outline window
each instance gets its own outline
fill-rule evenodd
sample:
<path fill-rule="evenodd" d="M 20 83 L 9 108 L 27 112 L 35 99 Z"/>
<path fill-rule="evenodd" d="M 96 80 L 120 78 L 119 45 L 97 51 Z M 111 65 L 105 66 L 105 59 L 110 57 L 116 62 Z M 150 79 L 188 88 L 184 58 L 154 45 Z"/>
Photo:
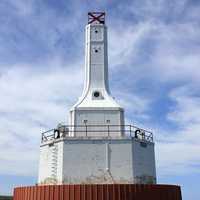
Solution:
<path fill-rule="evenodd" d="M 104 99 L 102 93 L 101 92 L 96 90 L 96 92 L 95 90 L 92 94 L 92 99 L 95 100 L 100 100 Z"/>
<path fill-rule="evenodd" d="M 94 97 L 98 98 L 100 95 L 101 94 L 97 91 L 96 90 L 93 94 Z"/>

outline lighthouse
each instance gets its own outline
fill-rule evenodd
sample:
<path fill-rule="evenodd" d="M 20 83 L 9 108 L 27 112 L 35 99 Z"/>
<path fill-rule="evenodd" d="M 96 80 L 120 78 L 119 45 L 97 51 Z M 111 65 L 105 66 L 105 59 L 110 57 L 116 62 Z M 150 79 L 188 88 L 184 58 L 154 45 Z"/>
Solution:
<path fill-rule="evenodd" d="M 42 139 L 40 149 L 39 177 L 38 184 L 75 184 L 88 183 L 92 184 L 105 183 L 156 183 L 156 175 L 153 137 L 152 133 L 132 125 L 126 125 L 124 121 L 124 110 L 111 95 L 109 88 L 108 73 L 107 28 L 105 22 L 105 13 L 88 13 L 88 23 L 85 28 L 85 72 L 84 89 L 82 95 L 76 104 L 71 108 L 69 116 L 69 125 L 60 125 L 54 129 L 46 132 L 42 134 Z"/>
<path fill-rule="evenodd" d="M 126 124 L 124 117 L 124 110 L 112 96 L 109 89 L 108 70 L 107 31 L 104 12 L 88 12 L 88 23 L 85 28 L 85 75 L 83 92 L 77 102 L 73 105 L 69 111 L 69 124 L 60 124 L 52 129 L 42 133 L 40 148 L 39 175 L 37 185 L 29 187 L 19 187 L 14 189 L 14 200 L 114 200 L 181 200 L 181 191 L 179 186 L 169 185 L 157 185 L 156 174 L 153 132 L 140 128 L 133 124 Z"/>

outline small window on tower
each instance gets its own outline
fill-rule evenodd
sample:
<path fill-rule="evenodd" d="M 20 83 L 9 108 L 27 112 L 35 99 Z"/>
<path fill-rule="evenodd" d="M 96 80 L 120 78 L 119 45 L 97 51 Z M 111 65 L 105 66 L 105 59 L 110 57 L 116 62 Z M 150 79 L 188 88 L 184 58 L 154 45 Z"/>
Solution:
<path fill-rule="evenodd" d="M 98 51 L 99 50 L 95 49 L 95 53 L 98 53 Z"/>
<path fill-rule="evenodd" d="M 98 30 L 95 30 L 96 35 L 98 32 Z"/>
<path fill-rule="evenodd" d="M 100 100 L 104 99 L 100 91 L 94 91 L 92 94 L 92 99 L 96 100 Z"/>
<path fill-rule="evenodd" d="M 95 91 L 93 95 L 94 95 L 94 97 L 98 98 L 100 95 L 101 94 L 97 91 Z"/>

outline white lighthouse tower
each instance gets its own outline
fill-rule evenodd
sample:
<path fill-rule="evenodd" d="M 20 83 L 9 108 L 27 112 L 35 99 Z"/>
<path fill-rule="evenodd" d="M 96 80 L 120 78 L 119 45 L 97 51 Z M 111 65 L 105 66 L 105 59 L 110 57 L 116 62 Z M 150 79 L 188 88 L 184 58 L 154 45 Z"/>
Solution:
<path fill-rule="evenodd" d="M 70 112 L 70 124 L 75 128 L 77 136 L 82 134 L 78 131 L 85 129 L 79 125 L 88 125 L 88 129 L 97 125 L 100 125 L 97 130 L 98 132 L 91 132 L 92 136 L 97 135 L 102 136 L 108 133 L 102 132 L 108 127 L 102 125 L 118 125 L 117 127 L 111 126 L 110 129 L 112 135 L 114 134 L 120 136 L 123 134 L 121 129 L 124 124 L 124 117 L 123 110 L 111 96 L 109 89 L 108 78 L 108 65 L 107 42 L 107 28 L 104 22 L 105 13 L 97 13 L 93 14 L 89 13 L 88 25 L 86 25 L 85 32 L 86 32 L 85 45 L 85 77 L 84 90 L 82 95 L 77 103 L 73 107 Z M 113 129 L 118 129 L 118 132 L 112 132 Z"/>
<path fill-rule="evenodd" d="M 86 27 L 85 54 L 85 75 L 84 90 L 82 95 L 74 106 L 70 110 L 70 121 L 69 125 L 60 125 L 56 128 L 42 134 L 42 140 L 40 148 L 40 154 L 39 177 L 38 184 L 69 184 L 128 183 L 156 183 L 155 161 L 154 150 L 154 145 L 152 133 L 136 127 L 132 125 L 126 125 L 124 122 L 124 110 L 112 97 L 109 90 L 108 77 L 107 31 L 105 23 L 105 13 L 88 13 L 88 23 Z"/>

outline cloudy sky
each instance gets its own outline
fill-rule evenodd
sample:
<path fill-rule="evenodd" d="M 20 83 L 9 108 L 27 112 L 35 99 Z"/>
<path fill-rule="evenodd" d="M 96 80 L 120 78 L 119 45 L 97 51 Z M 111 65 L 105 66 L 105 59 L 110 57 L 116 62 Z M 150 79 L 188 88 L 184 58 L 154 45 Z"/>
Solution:
<path fill-rule="evenodd" d="M 182 185 L 183 200 L 198 200 L 200 195 L 199 187 L 200 183 L 200 77 L 200 0 L 126 0 L 122 1 L 102 0 L 0 0 L 0 89 L 1 93 L 0 110 L 0 194 L 10 194 L 14 186 L 35 184 L 37 180 L 40 136 L 42 131 L 53 128 L 60 122 L 67 123 L 69 109 L 77 100 L 83 90 L 84 52 L 84 27 L 87 22 L 87 11 L 105 11 L 108 30 L 109 68 L 110 87 L 112 94 L 125 109 L 127 123 L 131 123 L 153 131 L 156 143 L 156 154 L 158 182 Z"/>

